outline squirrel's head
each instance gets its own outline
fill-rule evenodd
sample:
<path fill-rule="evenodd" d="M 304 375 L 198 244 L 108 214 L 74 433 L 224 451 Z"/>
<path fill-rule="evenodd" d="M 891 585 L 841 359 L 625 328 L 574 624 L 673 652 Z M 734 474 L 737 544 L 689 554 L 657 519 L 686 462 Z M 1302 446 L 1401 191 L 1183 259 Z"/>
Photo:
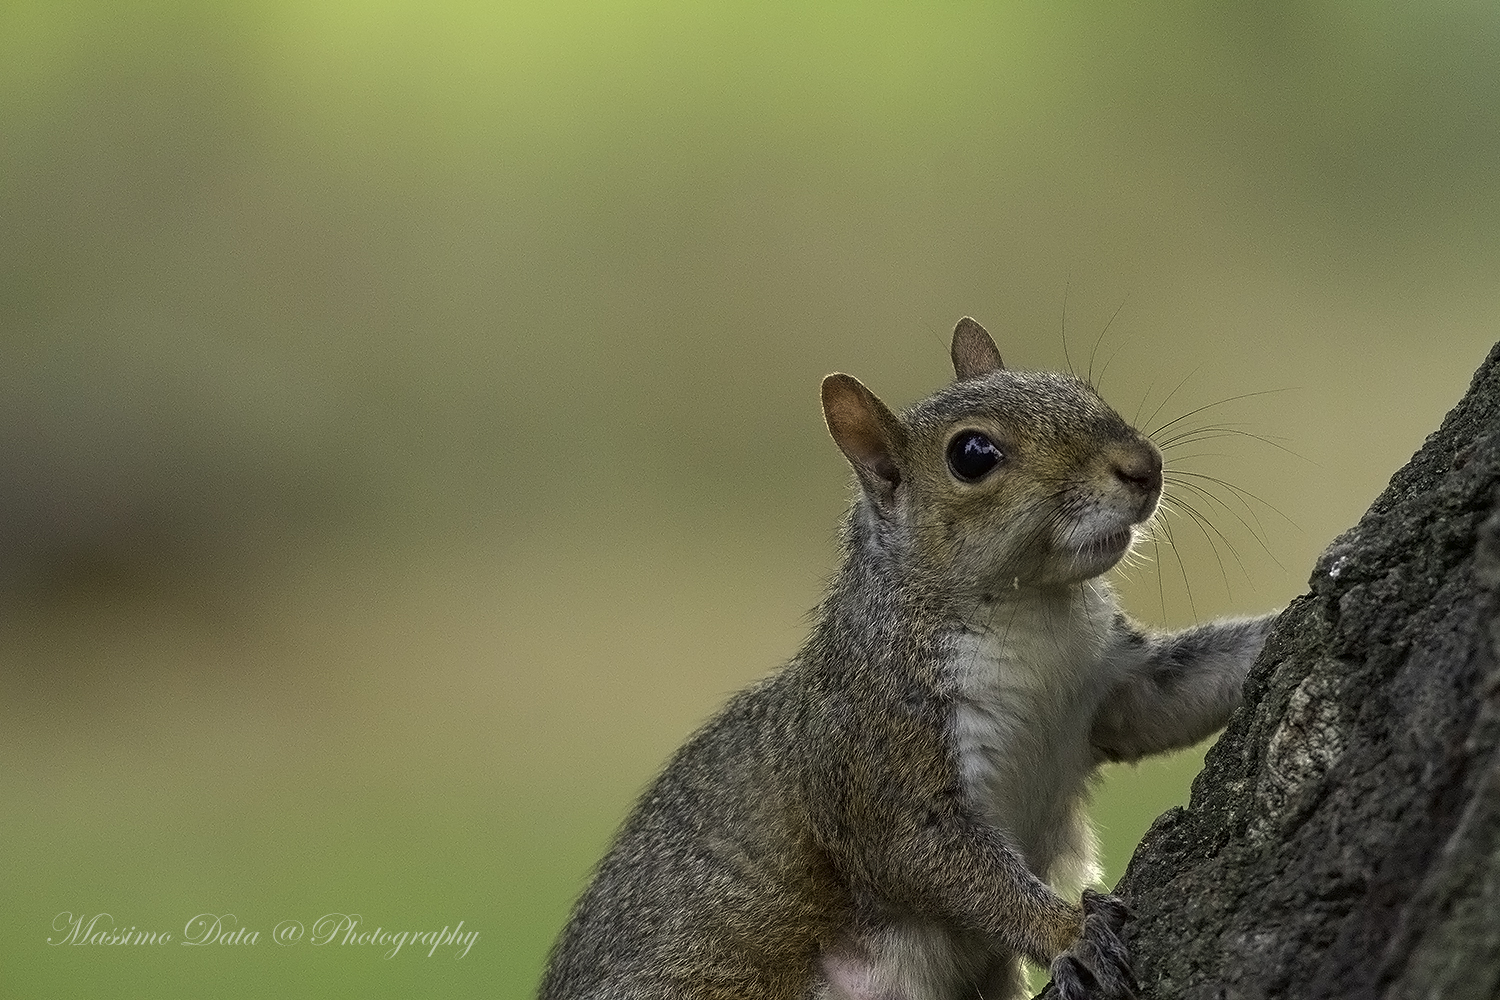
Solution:
<path fill-rule="evenodd" d="M 1106 572 L 1128 552 L 1139 526 L 1154 513 L 1162 488 L 1162 460 L 1158 448 L 1122 419 L 1086 382 L 1072 375 L 1007 370 L 991 337 L 976 321 L 965 317 L 955 328 L 952 347 L 955 381 L 897 416 L 854 377 L 829 374 L 821 384 L 824 413 L 833 438 L 853 466 L 864 495 L 854 517 L 865 520 L 868 542 L 924 581 L 976 595 L 1012 586 L 1054 586 L 1078 583 Z"/>

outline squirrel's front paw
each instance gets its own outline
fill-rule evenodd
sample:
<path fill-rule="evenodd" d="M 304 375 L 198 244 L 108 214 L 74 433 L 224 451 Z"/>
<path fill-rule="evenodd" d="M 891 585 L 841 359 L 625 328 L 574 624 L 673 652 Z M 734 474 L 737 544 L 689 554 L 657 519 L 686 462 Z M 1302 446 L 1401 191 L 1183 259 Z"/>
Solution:
<path fill-rule="evenodd" d="M 1053 961 L 1049 970 L 1060 1000 L 1135 1000 L 1137 985 L 1120 932 L 1132 915 L 1125 903 L 1117 897 L 1085 890 L 1082 899 L 1084 918 L 1083 930 L 1076 944 Z"/>

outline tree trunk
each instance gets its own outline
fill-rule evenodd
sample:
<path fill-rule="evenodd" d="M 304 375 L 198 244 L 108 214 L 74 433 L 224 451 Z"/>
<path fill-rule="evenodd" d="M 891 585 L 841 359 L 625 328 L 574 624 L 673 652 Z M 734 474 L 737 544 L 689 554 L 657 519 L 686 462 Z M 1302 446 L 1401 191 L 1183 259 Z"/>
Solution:
<path fill-rule="evenodd" d="M 1162 815 L 1148 832 L 1117 889 L 1138 915 L 1127 935 L 1145 998 L 1193 1000 L 1256 998 L 1500 998 L 1500 566 L 1500 351 L 1498 344 L 1475 376 L 1469 392 L 1353 529 L 1338 537 L 1317 562 L 1306 594 L 1284 612 L 1246 684 L 1246 698 L 1195 781 L 1190 805 Z"/>

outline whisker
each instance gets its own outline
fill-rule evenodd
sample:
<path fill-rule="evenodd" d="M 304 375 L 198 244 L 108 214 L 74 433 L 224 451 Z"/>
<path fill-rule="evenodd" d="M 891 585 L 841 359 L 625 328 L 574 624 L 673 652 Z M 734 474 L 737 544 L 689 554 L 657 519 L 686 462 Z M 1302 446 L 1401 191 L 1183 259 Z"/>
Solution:
<path fill-rule="evenodd" d="M 1186 443 L 1194 443 L 1199 440 L 1208 440 L 1218 437 L 1245 437 L 1259 441 L 1310 464 L 1317 465 L 1317 463 L 1279 443 L 1286 438 L 1277 438 L 1244 430 L 1228 425 L 1220 425 L 1215 427 L 1184 431 L 1178 435 L 1168 439 L 1166 443 L 1156 442 L 1164 451 L 1168 448 Z M 1204 437 L 1193 437 L 1197 434 L 1204 434 Z"/>
<path fill-rule="evenodd" d="M 1178 564 L 1190 610 L 1195 620 L 1198 616 L 1196 609 L 1196 605 L 1191 592 L 1191 587 L 1184 564 L 1169 522 L 1164 519 L 1161 523 L 1162 532 L 1170 547 Z"/>
<path fill-rule="evenodd" d="M 1146 423 L 1154 421 L 1159 413 L 1176 394 L 1203 366 L 1199 365 L 1190 371 L 1167 395 L 1158 405 L 1147 418 Z M 1173 421 L 1153 432 L 1147 432 L 1146 437 L 1154 439 L 1157 432 L 1177 421 Z"/>
<path fill-rule="evenodd" d="M 1159 543 L 1155 535 L 1153 534 L 1151 541 L 1155 558 L 1154 561 L 1156 565 L 1159 597 L 1162 615 L 1165 619 L 1166 613 L 1163 576 L 1161 570 L 1160 547 Z"/>
<path fill-rule="evenodd" d="M 1293 391 L 1291 387 L 1287 387 L 1240 394 L 1200 406 L 1181 415 L 1151 430 L 1146 436 L 1153 438 L 1170 427 L 1188 418 L 1208 410 L 1237 401 L 1267 395 Z M 1195 374 L 1200 369 L 1196 368 L 1190 375 Z M 1152 418 L 1156 417 L 1153 412 Z"/>
<path fill-rule="evenodd" d="M 1090 358 L 1087 382 L 1097 392 L 1109 365 L 1119 353 L 1118 348 L 1105 363 L 1099 374 L 1099 382 L 1095 381 L 1093 374 L 1093 363 L 1103 339 L 1126 304 L 1125 299 L 1119 305 L 1104 326 L 1095 342 Z"/>
<path fill-rule="evenodd" d="M 1158 379 L 1157 375 L 1153 374 L 1152 379 L 1145 392 L 1142 396 L 1131 422 L 1132 427 L 1137 427 L 1141 424 L 1140 417 L 1141 411 L 1143 410 Z"/>
<path fill-rule="evenodd" d="M 1290 526 L 1300 531 L 1300 526 L 1282 511 L 1259 496 L 1226 480 L 1213 476 L 1181 469 L 1174 469 L 1164 474 L 1164 478 L 1170 480 L 1174 477 L 1188 477 L 1194 479 L 1201 479 L 1226 488 L 1252 511 L 1249 501 L 1253 500 L 1280 517 Z"/>
<path fill-rule="evenodd" d="M 1251 585 L 1253 590 L 1254 585 L 1235 546 L 1209 519 L 1189 503 L 1177 497 L 1176 504 L 1200 530 L 1208 541 L 1221 570 L 1221 578 L 1224 582 L 1226 595 L 1230 595 L 1230 590 L 1227 569 L 1224 564 L 1215 538 L 1222 542 L 1230 552 L 1240 572 Z"/>
<path fill-rule="evenodd" d="M 1066 323 L 1068 298 L 1070 287 L 1070 276 L 1065 279 L 1064 293 L 1062 302 L 1061 331 L 1065 360 L 1069 374 L 1076 376 L 1076 371 L 1072 365 L 1068 349 Z"/>
<path fill-rule="evenodd" d="M 1285 438 L 1273 438 L 1268 435 L 1258 435 L 1254 432 L 1244 430 L 1245 422 L 1224 422 L 1187 427 L 1169 436 L 1153 440 L 1161 447 L 1170 447 L 1186 440 L 1191 440 L 1201 435 L 1212 435 L 1254 437 L 1268 442 L 1280 440 Z"/>
<path fill-rule="evenodd" d="M 1171 480 L 1172 485 L 1189 489 L 1211 501 L 1227 511 L 1230 515 L 1236 518 L 1265 548 L 1265 544 L 1258 532 L 1264 532 L 1264 526 L 1254 511 L 1243 498 L 1235 497 L 1245 507 L 1246 512 L 1255 523 L 1253 528 L 1240 514 L 1237 510 L 1229 506 L 1224 500 L 1202 486 L 1198 484 L 1181 480 Z M 1181 503 L 1183 498 L 1174 497 Z"/>

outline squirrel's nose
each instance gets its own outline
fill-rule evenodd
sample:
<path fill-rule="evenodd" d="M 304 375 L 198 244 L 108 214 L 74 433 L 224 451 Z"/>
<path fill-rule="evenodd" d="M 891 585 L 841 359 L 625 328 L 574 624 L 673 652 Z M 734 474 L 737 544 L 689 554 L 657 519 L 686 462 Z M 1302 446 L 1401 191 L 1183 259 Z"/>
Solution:
<path fill-rule="evenodd" d="M 1125 458 L 1116 459 L 1113 470 L 1116 477 L 1127 486 L 1146 494 L 1159 493 L 1163 484 L 1162 459 L 1160 453 L 1156 448 L 1150 447 Z"/>

